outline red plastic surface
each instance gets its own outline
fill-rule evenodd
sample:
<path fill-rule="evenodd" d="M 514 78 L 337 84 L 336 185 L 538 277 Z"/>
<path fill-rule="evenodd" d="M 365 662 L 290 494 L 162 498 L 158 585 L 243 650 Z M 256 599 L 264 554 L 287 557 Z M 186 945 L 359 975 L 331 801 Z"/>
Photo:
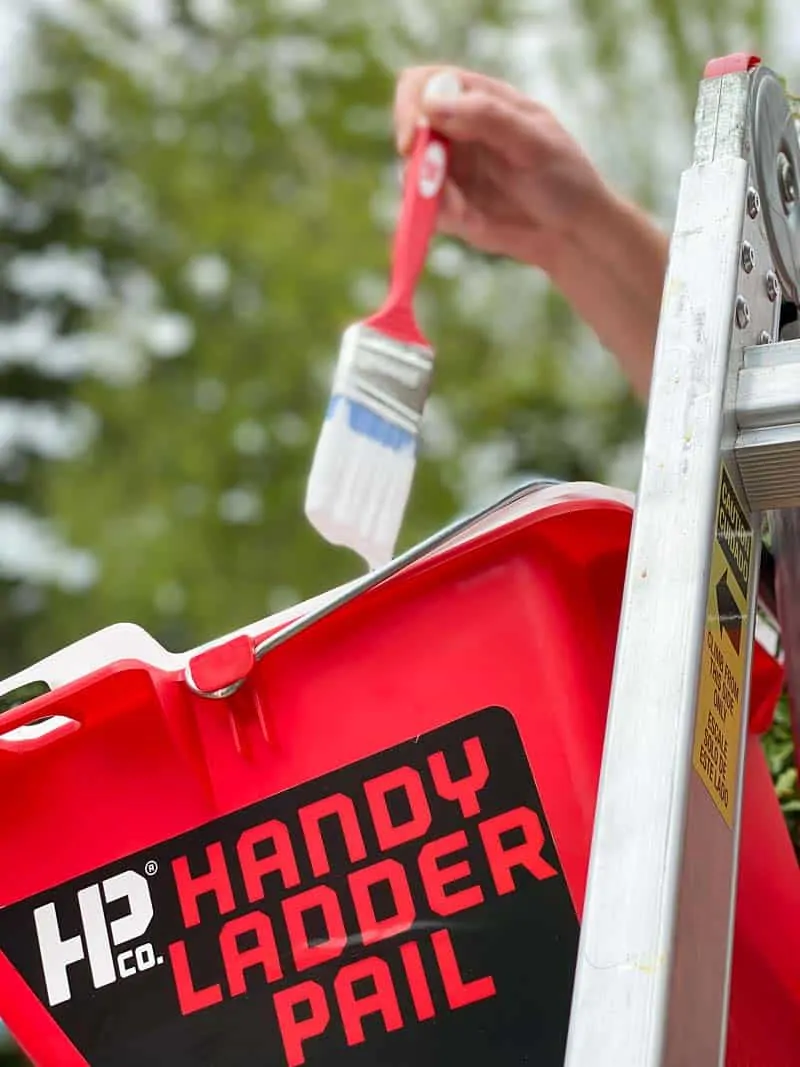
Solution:
<path fill-rule="evenodd" d="M 754 646 L 752 666 L 752 678 L 753 698 L 750 709 L 749 724 L 750 731 L 755 734 L 765 734 L 770 728 L 774 718 L 775 709 L 784 687 L 783 671 L 779 669 L 775 661 L 757 641 Z"/>
<path fill-rule="evenodd" d="M 204 694 L 221 690 L 248 677 L 255 661 L 252 641 L 247 635 L 241 635 L 219 645 L 214 646 L 195 655 L 190 662 L 190 673 L 195 684 Z"/>
<path fill-rule="evenodd" d="M 707 79 L 721 77 L 729 74 L 749 71 L 761 63 L 761 57 L 748 53 L 736 53 L 713 59 L 708 62 L 705 68 L 703 78 Z"/>
<path fill-rule="evenodd" d="M 49 713 L 71 716 L 81 728 L 32 750 L 0 749 L 5 814 L 0 825 L 0 906 L 16 901 L 261 799 L 424 733 L 484 706 L 501 705 L 514 711 L 576 910 L 581 913 L 631 519 L 629 508 L 609 501 L 581 500 L 556 504 L 409 570 L 349 604 L 273 651 L 253 668 L 247 684 L 224 705 L 193 696 L 178 677 L 134 663 L 118 664 L 3 716 L 11 727 Z M 790 1067 L 800 1048 L 800 875 L 757 736 L 749 737 L 727 1067 Z M 43 1067 L 75 1067 L 84 1062 L 4 957 L 0 955 L 0 1013 L 35 1062 Z M 753 675 L 752 715 L 758 723 L 773 704 L 781 671 L 762 654 Z"/>
<path fill-rule="evenodd" d="M 395 235 L 390 289 L 384 305 L 366 321 L 367 325 L 401 342 L 429 347 L 429 342 L 421 332 L 415 316 L 413 305 L 415 288 L 425 262 L 430 242 L 435 230 L 442 192 L 446 178 L 449 153 L 448 142 L 428 126 L 419 128 L 406 172 L 402 205 Z"/>

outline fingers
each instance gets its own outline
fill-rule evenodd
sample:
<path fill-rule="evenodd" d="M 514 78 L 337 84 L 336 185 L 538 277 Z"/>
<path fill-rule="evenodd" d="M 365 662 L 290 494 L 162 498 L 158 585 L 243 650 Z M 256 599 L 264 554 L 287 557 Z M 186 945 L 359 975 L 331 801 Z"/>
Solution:
<path fill-rule="evenodd" d="M 523 110 L 504 99 L 481 90 L 476 90 L 450 100 L 431 100 L 423 104 L 425 114 L 432 127 L 455 143 L 479 145 L 486 147 L 511 162 L 521 161 L 529 152 L 531 141 L 537 137 L 537 129 L 528 110 Z"/>
<path fill-rule="evenodd" d="M 444 187 L 437 225 L 439 233 L 464 242 L 468 245 L 490 254 L 499 254 L 510 241 L 519 241 L 519 227 L 505 223 L 489 222 L 485 214 L 475 208 L 459 187 L 454 182 L 448 182 Z"/>
<path fill-rule="evenodd" d="M 425 86 L 434 74 L 447 70 L 451 71 L 457 76 L 466 96 L 479 92 L 527 111 L 536 108 L 535 104 L 508 84 L 478 73 L 444 65 L 430 65 L 408 69 L 403 72 L 398 81 L 395 94 L 394 115 L 398 151 L 403 155 L 409 151 L 418 124 L 431 118 L 432 101 L 423 101 Z"/>
<path fill-rule="evenodd" d="M 448 181 L 443 188 L 437 220 L 437 228 L 440 233 L 451 236 L 462 237 L 466 207 L 464 196 L 458 188 L 452 181 Z"/>

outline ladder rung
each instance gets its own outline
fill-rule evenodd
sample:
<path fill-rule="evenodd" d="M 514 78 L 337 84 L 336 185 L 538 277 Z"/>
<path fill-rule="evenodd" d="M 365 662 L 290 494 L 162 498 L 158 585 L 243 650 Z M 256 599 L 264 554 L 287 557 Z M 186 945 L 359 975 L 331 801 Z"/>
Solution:
<path fill-rule="evenodd" d="M 744 365 L 738 376 L 736 404 L 736 419 L 738 430 L 735 448 L 736 458 L 744 489 L 751 507 L 755 510 L 764 511 L 776 508 L 800 506 L 800 341 L 795 340 L 747 348 L 744 359 Z"/>

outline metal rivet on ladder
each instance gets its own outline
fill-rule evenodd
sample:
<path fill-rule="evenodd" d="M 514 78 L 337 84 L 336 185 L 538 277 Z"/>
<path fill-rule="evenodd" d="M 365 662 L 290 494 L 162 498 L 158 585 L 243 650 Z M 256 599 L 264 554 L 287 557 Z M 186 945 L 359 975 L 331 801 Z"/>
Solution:
<path fill-rule="evenodd" d="M 777 301 L 781 294 L 781 289 L 779 280 L 776 273 L 773 271 L 768 271 L 766 278 L 766 283 L 767 293 L 770 301 L 773 302 Z"/>
<path fill-rule="evenodd" d="M 735 314 L 737 326 L 742 329 L 746 328 L 749 325 L 751 316 L 749 306 L 746 300 L 740 294 L 736 301 L 736 309 Z"/>
<path fill-rule="evenodd" d="M 798 191 L 797 176 L 792 162 L 784 152 L 779 152 L 777 161 L 779 190 L 785 210 L 789 210 L 798 199 Z"/>
<path fill-rule="evenodd" d="M 760 210 L 760 197 L 757 190 L 753 187 L 748 189 L 747 198 L 747 212 L 751 219 L 755 219 L 758 215 Z"/>
<path fill-rule="evenodd" d="M 756 264 L 756 256 L 754 246 L 749 242 L 745 241 L 742 246 L 741 258 L 743 270 L 747 273 L 751 273 Z"/>
<path fill-rule="evenodd" d="M 770 344 L 772 339 L 770 333 L 766 331 L 761 331 L 758 336 L 757 344 L 761 345 L 765 345 Z"/>

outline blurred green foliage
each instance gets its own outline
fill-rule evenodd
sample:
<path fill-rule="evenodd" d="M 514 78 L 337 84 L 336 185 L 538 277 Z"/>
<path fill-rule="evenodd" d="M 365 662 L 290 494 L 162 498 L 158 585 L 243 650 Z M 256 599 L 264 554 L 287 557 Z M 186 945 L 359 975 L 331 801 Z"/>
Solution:
<path fill-rule="evenodd" d="M 139 622 L 171 649 L 189 647 L 354 576 L 359 562 L 321 542 L 302 517 L 304 485 L 342 329 L 374 307 L 383 290 L 398 177 L 389 122 L 394 73 L 403 63 L 442 58 L 506 74 L 562 109 L 613 179 L 668 221 L 679 173 L 686 162 L 698 79 L 708 55 L 764 46 L 770 25 L 764 0 L 643 0 L 633 14 L 622 0 L 587 0 L 537 5 L 519 0 L 440 0 L 432 5 L 354 0 L 172 0 L 144 5 L 118 0 L 77 0 L 58 18 L 38 15 L 0 158 L 0 313 L 7 350 L 0 387 L 25 413 L 57 420 L 68 440 L 60 451 L 28 433 L 0 456 L 3 501 L 46 523 L 47 536 L 73 553 L 62 566 L 7 574 L 0 625 L 0 666 L 6 673 L 110 622 Z M 612 362 L 539 275 L 439 240 L 421 293 L 421 316 L 437 347 L 437 374 L 403 544 L 429 534 L 464 509 L 537 471 L 565 478 L 634 483 L 643 415 Z M 787 816 L 797 824 L 800 802 L 784 708 L 766 745 Z M 31 268 L 56 258 L 66 261 L 61 281 L 31 286 Z M 17 331 L 37 315 L 47 336 L 38 349 Z"/>
<path fill-rule="evenodd" d="M 19 124 L 29 131 L 54 125 L 66 142 L 72 176 L 63 194 L 85 214 L 86 238 L 101 259 L 105 293 L 80 325 L 110 349 L 76 386 L 76 395 L 98 418 L 97 434 L 78 460 L 48 468 L 47 508 L 65 542 L 90 549 L 101 575 L 84 593 L 55 594 L 31 634 L 41 650 L 123 617 L 139 622 L 172 648 L 192 645 L 354 575 L 360 564 L 321 542 L 302 517 L 303 488 L 342 328 L 375 306 L 385 282 L 390 222 L 398 188 L 389 114 L 394 79 L 386 55 L 396 48 L 418 53 L 398 20 L 376 28 L 359 5 L 328 5 L 304 15 L 288 5 L 237 2 L 213 29 L 179 4 L 166 30 L 144 31 L 96 0 L 90 29 L 79 34 L 43 25 L 39 41 L 56 84 L 42 74 L 19 103 Z M 534 465 L 567 478 L 601 477 L 604 446 L 637 437 L 642 417 L 617 382 L 576 405 L 562 370 L 578 331 L 558 297 L 544 292 L 533 307 L 537 281 L 514 269 L 493 267 L 453 246 L 441 247 L 424 295 L 425 321 L 438 346 L 437 397 L 405 533 L 406 543 L 443 524 L 469 495 L 474 452 L 498 453 L 500 477 Z M 454 10 L 436 31 L 441 41 L 463 38 L 504 15 L 500 4 L 476 2 Z"/>
<path fill-rule="evenodd" d="M 800 785 L 795 757 L 788 702 L 785 698 L 778 706 L 772 730 L 764 739 L 764 745 L 780 802 L 788 823 L 797 852 L 800 857 Z"/>

